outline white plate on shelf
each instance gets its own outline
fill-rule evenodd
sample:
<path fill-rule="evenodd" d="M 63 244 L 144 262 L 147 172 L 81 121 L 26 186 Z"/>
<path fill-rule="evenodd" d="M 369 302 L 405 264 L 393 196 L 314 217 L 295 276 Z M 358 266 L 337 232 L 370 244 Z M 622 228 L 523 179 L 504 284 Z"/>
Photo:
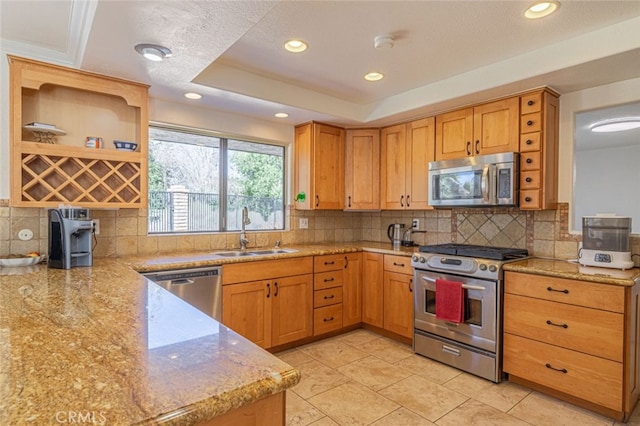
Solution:
<path fill-rule="evenodd" d="M 13 258 L 0 258 L 0 267 L 12 267 L 29 266 L 37 264 L 44 260 L 46 256 L 42 255 L 35 257 Z"/>
<path fill-rule="evenodd" d="M 36 126 L 24 125 L 24 129 L 34 132 L 41 133 L 49 133 L 57 136 L 58 135 L 66 135 L 66 132 L 63 130 L 55 128 L 51 128 Z"/>

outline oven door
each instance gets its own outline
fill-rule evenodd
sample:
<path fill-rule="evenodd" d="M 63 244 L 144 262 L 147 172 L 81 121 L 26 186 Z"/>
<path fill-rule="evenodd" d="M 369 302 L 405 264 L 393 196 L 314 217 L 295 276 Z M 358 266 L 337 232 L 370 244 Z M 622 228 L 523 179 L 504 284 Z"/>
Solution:
<path fill-rule="evenodd" d="M 415 269 L 414 277 L 415 289 L 414 294 L 415 328 L 419 330 L 493 352 L 497 351 L 498 315 L 497 305 L 498 289 L 498 283 L 494 281 L 481 280 L 468 277 Z M 436 287 L 435 282 L 438 278 L 462 283 L 464 291 L 464 322 L 460 324 L 446 321 L 436 318 Z"/>

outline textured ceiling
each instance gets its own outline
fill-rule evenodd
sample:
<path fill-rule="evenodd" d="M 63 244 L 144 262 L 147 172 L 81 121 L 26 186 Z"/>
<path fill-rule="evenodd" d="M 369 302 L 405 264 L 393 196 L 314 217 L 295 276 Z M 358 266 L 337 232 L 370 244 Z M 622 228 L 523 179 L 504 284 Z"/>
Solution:
<path fill-rule="evenodd" d="M 65 64 L 151 84 L 151 97 L 185 103 L 185 91 L 198 91 L 205 96 L 195 104 L 272 121 L 274 112 L 287 111 L 291 116 L 283 122 L 293 124 L 313 119 L 349 125 L 377 125 L 386 124 L 542 85 L 550 85 L 562 93 L 640 76 L 640 1 L 562 1 L 558 12 L 546 19 L 530 21 L 521 16 L 529 0 L 493 1 L 107 1 L 61 0 L 57 1 L 1 0 L 0 5 L 2 51 Z M 172 49 L 174 56 L 160 64 L 146 61 L 132 49 L 137 43 L 159 43 Z M 283 41 L 296 36 L 309 42 L 309 50 L 296 56 L 282 50 Z M 396 45 L 391 49 L 374 49 L 374 36 L 383 34 L 394 35 Z M 372 70 L 383 72 L 387 78 L 375 83 L 364 82 L 362 75 Z"/>

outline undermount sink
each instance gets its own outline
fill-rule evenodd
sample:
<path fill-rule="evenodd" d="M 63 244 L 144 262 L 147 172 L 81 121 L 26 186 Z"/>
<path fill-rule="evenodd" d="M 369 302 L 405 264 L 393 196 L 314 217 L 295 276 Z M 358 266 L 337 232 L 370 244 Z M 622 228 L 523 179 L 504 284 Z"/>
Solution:
<path fill-rule="evenodd" d="M 237 250 L 221 252 L 214 252 L 213 254 L 217 256 L 224 257 L 235 257 L 254 256 L 273 255 L 278 254 L 293 253 L 298 251 L 294 249 L 264 249 L 262 250 Z"/>

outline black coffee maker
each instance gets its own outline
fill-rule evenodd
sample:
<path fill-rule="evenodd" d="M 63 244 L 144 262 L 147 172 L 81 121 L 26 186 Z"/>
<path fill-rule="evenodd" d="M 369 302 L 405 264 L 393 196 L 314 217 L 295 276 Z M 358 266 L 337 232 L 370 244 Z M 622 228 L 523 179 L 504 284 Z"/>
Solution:
<path fill-rule="evenodd" d="M 48 211 L 49 224 L 48 267 L 60 269 L 69 269 L 75 267 L 92 266 L 92 246 L 93 224 L 89 216 L 89 210 L 81 208 L 62 208 L 58 209 L 52 209 Z"/>

